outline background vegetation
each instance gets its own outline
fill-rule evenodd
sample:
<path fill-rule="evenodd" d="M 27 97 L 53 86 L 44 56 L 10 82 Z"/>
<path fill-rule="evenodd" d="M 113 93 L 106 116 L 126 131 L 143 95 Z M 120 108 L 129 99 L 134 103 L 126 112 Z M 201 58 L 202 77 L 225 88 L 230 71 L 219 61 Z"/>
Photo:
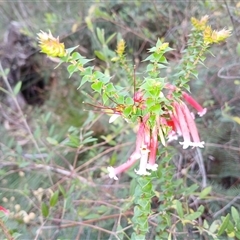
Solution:
<path fill-rule="evenodd" d="M 5 223 L 11 233 L 20 234 L 18 239 L 128 239 L 132 232 L 133 201 L 131 197 L 136 183 L 135 171 L 129 171 L 121 177 L 119 181 L 108 179 L 106 167 L 124 162 L 134 146 L 134 135 L 131 127 L 120 121 L 113 125 L 108 125 L 108 117 L 100 113 L 93 113 L 94 108 L 81 102 L 97 103 L 88 88 L 77 90 L 79 83 L 79 76 L 74 74 L 69 78 L 65 64 L 55 69 L 57 59 L 50 60 L 38 53 L 36 35 L 41 29 L 45 31 L 49 29 L 65 43 L 66 47 L 79 46 L 76 50 L 88 58 L 92 58 L 95 65 L 101 70 L 115 75 L 114 79 L 133 92 L 133 83 L 128 81 L 125 74 L 120 68 L 118 72 L 111 60 L 118 39 L 122 36 L 126 40 L 129 66 L 136 64 L 137 69 L 136 74 L 140 74 L 144 66 L 143 60 L 147 55 L 147 51 L 160 38 L 168 42 L 175 50 L 167 56 L 171 66 L 165 71 L 169 79 L 176 64 L 181 60 L 182 52 L 186 46 L 190 27 L 190 18 L 209 15 L 211 24 L 215 29 L 232 28 L 232 35 L 226 43 L 213 47 L 205 62 L 205 66 L 199 66 L 199 77 L 191 82 L 191 92 L 209 111 L 198 123 L 201 137 L 206 142 L 206 146 L 201 152 L 195 149 L 184 151 L 172 143 L 170 147 L 175 154 L 173 161 L 176 179 L 183 178 L 185 186 L 190 186 L 194 183 L 202 187 L 202 179 L 207 179 L 207 185 L 212 187 L 207 199 L 195 201 L 194 196 L 190 196 L 189 204 L 204 204 L 205 213 L 195 221 L 202 225 L 205 219 L 211 223 L 230 212 L 233 205 L 238 210 L 240 206 L 239 185 L 240 153 L 240 107 L 239 38 L 240 2 L 234 1 L 127 1 L 90 2 L 86 1 L 34 1 L 28 2 L 20 1 L 0 2 L 1 61 L 13 55 L 9 68 L 14 69 L 13 58 L 18 68 L 22 48 L 31 46 L 36 62 L 33 68 L 27 64 L 29 71 L 23 71 L 22 65 L 18 81 L 29 82 L 22 87 L 22 98 L 16 93 L 20 91 L 17 82 L 6 84 L 6 71 L 2 68 L 1 73 L 0 158 L 0 204 L 11 211 L 9 218 Z M 21 33 L 33 40 L 26 43 L 14 42 L 14 48 L 6 47 L 5 39 L 11 20 L 21 23 Z M 184 228 L 175 228 L 173 236 L 177 239 L 210 239 L 206 235 L 199 236 L 193 227 L 186 224 Z M 157 236 L 162 229 L 157 219 L 150 219 L 151 230 L 147 239 L 162 239 Z M 161 210 L 161 202 L 157 196 L 152 199 L 152 207 L 156 214 Z M 44 81 L 44 88 L 31 86 L 30 81 Z M 32 95 L 23 91 L 28 88 L 37 90 Z M 225 234 L 222 239 L 235 239 L 229 234 Z M 156 182 L 157 190 L 161 195 L 160 182 Z M 102 40 L 103 32 L 106 39 L 110 38 L 108 44 Z M 205 165 L 206 173 L 202 171 L 201 162 Z M 25 98 L 26 103 L 20 104 L 20 100 Z"/>

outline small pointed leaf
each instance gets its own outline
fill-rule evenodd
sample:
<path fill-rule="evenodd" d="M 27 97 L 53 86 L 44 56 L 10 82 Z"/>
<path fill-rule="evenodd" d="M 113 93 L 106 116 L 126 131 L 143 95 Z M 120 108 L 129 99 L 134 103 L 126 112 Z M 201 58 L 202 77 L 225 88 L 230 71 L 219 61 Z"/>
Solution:
<path fill-rule="evenodd" d="M 21 89 L 22 83 L 20 80 L 16 85 L 13 90 L 15 96 L 19 93 Z"/>
<path fill-rule="evenodd" d="M 59 193 L 57 190 L 52 196 L 50 199 L 50 206 L 53 207 L 57 204 L 58 200 Z"/>
<path fill-rule="evenodd" d="M 46 218 L 49 214 L 49 207 L 43 202 L 41 206 L 41 209 L 43 217 L 45 217 Z"/>

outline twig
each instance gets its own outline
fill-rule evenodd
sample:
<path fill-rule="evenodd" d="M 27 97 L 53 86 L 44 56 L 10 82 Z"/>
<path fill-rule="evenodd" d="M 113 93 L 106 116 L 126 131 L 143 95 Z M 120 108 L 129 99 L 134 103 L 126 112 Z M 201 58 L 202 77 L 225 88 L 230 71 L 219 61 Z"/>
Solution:
<path fill-rule="evenodd" d="M 29 164 L 27 167 L 30 169 L 28 170 L 32 170 L 37 169 L 35 170 L 43 169 L 48 172 L 50 172 L 48 171 L 54 172 L 67 177 L 71 177 L 78 178 L 81 182 L 90 186 L 95 186 L 95 184 L 91 182 L 90 182 L 84 178 L 80 176 L 79 176 L 74 172 L 59 168 L 58 167 L 41 164 Z M 5 163 L 0 163 L 0 167 L 13 166 L 18 166 L 18 163 L 10 162 L 3 162 Z"/>
<path fill-rule="evenodd" d="M 201 151 L 200 151 L 198 147 L 196 151 L 197 153 L 197 160 L 199 167 L 199 169 L 201 173 L 202 177 L 202 188 L 205 188 L 207 185 L 207 179 L 206 172 L 203 159 Z"/>
<path fill-rule="evenodd" d="M 214 214 L 213 213 L 213 218 L 215 218 L 219 215 L 220 215 L 227 209 L 235 202 L 240 198 L 240 194 L 238 195 L 233 199 L 226 205 L 221 209 Z"/>
<path fill-rule="evenodd" d="M 236 151 L 240 152 L 240 147 L 226 146 L 226 145 L 211 143 L 206 143 L 205 145 L 209 147 L 217 147 L 227 149 Z"/>
<path fill-rule="evenodd" d="M 228 4 L 226 0 L 224 0 L 224 2 L 226 6 L 228 13 L 230 17 L 231 22 L 233 26 L 233 30 L 237 40 L 238 43 L 239 41 L 238 36 L 235 25 L 233 19 L 233 17 L 230 11 Z"/>
<path fill-rule="evenodd" d="M 109 148 L 101 153 L 97 155 L 88 161 L 77 168 L 74 170 L 77 172 L 87 166 L 91 163 L 103 156 L 108 153 L 124 146 L 127 146 L 133 144 L 130 142 L 127 143 L 119 144 L 116 146 Z"/>
<path fill-rule="evenodd" d="M 229 71 L 232 67 L 238 66 L 239 68 L 240 64 L 240 63 L 234 63 L 226 67 L 222 67 L 218 72 L 218 77 L 221 78 L 229 80 L 230 79 L 234 80 L 239 79 L 240 79 L 240 75 L 232 76 L 223 75 L 222 73 L 225 71 Z"/>
<path fill-rule="evenodd" d="M 20 106 L 15 96 L 11 86 L 10 85 L 7 78 L 5 73 L 2 67 L 2 65 L 0 62 L 0 72 L 2 73 L 2 77 L 8 89 L 8 90 L 10 93 L 17 108 L 17 109 L 21 115 L 22 116 L 22 120 L 25 127 L 29 133 L 33 143 L 40 154 L 41 152 L 36 141 L 28 124 Z"/>
<path fill-rule="evenodd" d="M 8 240 L 14 240 L 14 239 L 9 232 L 9 231 L 2 220 L 0 218 L 0 226 L 3 231 L 4 234 L 7 239 Z"/>

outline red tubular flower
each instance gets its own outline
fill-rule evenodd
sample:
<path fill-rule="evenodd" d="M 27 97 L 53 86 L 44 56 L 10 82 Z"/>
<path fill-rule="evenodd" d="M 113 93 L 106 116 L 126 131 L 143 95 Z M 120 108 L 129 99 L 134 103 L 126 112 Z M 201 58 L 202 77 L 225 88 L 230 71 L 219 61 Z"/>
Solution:
<path fill-rule="evenodd" d="M 149 170 L 156 171 L 158 166 L 156 163 L 156 156 L 158 145 L 158 126 L 156 126 L 160 124 L 158 124 L 154 126 L 152 130 L 151 138 L 150 143 L 150 149 L 149 158 L 147 166 L 148 171 Z"/>
<path fill-rule="evenodd" d="M 183 149 L 187 149 L 189 147 L 197 147 L 204 148 L 204 142 L 201 142 L 199 136 L 197 128 L 194 119 L 194 115 L 190 111 L 185 103 L 180 100 L 178 102 L 173 100 L 173 92 L 177 90 L 177 88 L 170 84 L 166 84 L 166 88 L 169 90 L 168 97 L 172 102 L 173 110 L 166 110 L 163 116 L 157 116 L 152 130 L 147 123 L 149 119 L 149 114 L 143 117 L 139 123 L 139 128 L 137 134 L 135 151 L 131 155 L 125 163 L 115 168 L 112 167 L 108 167 L 109 177 L 118 180 L 117 175 L 127 170 L 140 158 L 140 162 L 139 169 L 134 171 L 140 175 L 151 175 L 147 170 L 156 171 L 158 166 L 156 163 L 156 157 L 158 146 L 158 135 L 163 145 L 165 145 L 165 141 L 164 136 L 166 129 L 171 128 L 168 134 L 168 141 L 175 139 L 179 136 L 183 136 L 183 142 L 179 143 L 183 145 Z M 199 104 L 187 93 L 183 92 L 182 96 L 184 100 L 197 110 L 199 115 L 202 116 L 208 111 Z M 143 92 L 139 91 L 134 94 L 134 106 L 143 109 L 145 108 L 143 96 Z M 121 115 L 121 108 L 116 108 L 113 115 L 110 120 L 110 122 L 120 115 Z"/>
<path fill-rule="evenodd" d="M 133 166 L 136 161 L 141 157 L 141 155 L 138 151 L 134 151 L 134 152 L 127 161 L 128 162 L 126 162 L 119 166 L 115 168 L 111 167 L 111 166 L 107 168 L 107 169 L 109 173 L 109 177 L 115 179 L 113 180 L 118 180 L 118 179 L 117 175 L 121 173 L 126 171 L 127 170 L 132 166 Z"/>
<path fill-rule="evenodd" d="M 153 128 L 152 135 L 151 134 L 149 126 L 147 125 L 147 121 L 149 117 L 148 115 L 143 118 L 139 124 L 139 128 L 137 134 L 135 151 L 133 152 L 127 161 L 123 164 L 115 168 L 111 167 L 108 167 L 109 177 L 118 180 L 118 179 L 117 175 L 125 171 L 131 167 L 140 158 L 140 162 L 139 169 L 134 171 L 140 175 L 150 175 L 150 172 L 146 171 L 149 169 L 150 170 L 157 171 L 157 166 L 159 165 L 155 164 L 156 159 L 156 155 L 158 143 L 157 139 L 158 131 L 158 127 L 157 125 Z"/>
<path fill-rule="evenodd" d="M 114 179 L 117 180 L 119 180 L 118 179 L 117 175 L 125 171 L 131 167 L 137 160 L 141 158 L 141 148 L 145 140 L 144 141 L 145 128 L 145 124 L 142 120 L 139 125 L 139 128 L 137 134 L 136 141 L 136 145 L 135 150 L 131 155 L 127 161 L 121 165 L 115 168 L 111 167 L 108 167 L 107 169 L 109 173 L 109 177 Z"/>
<path fill-rule="evenodd" d="M 196 100 L 187 93 L 186 92 L 182 92 L 183 99 L 192 106 L 192 107 L 196 109 L 200 117 L 202 117 L 207 111 L 207 109 L 202 107 Z M 165 86 L 166 88 L 170 90 L 170 96 L 172 92 L 177 90 L 177 87 L 169 83 L 168 82 Z"/>
<path fill-rule="evenodd" d="M 7 217 L 9 214 L 9 210 L 5 209 L 4 207 L 0 206 L 0 211 L 2 211 Z"/>
<path fill-rule="evenodd" d="M 143 145 L 141 149 L 141 157 L 140 161 L 139 170 L 135 170 L 135 172 L 139 175 L 150 175 L 150 172 L 147 171 L 148 158 L 149 154 L 149 150 L 146 145 Z"/>
<path fill-rule="evenodd" d="M 204 148 L 204 142 L 200 142 L 200 140 L 197 128 L 193 117 L 187 106 L 184 104 L 182 104 L 181 107 L 184 113 L 187 123 L 193 142 L 191 142 L 191 146 L 196 147 Z"/>
<path fill-rule="evenodd" d="M 187 123 L 185 119 L 185 117 L 180 104 L 175 102 L 173 104 L 175 109 L 175 113 L 174 114 L 176 120 L 177 118 L 180 127 L 181 133 L 183 137 L 184 142 L 183 142 L 179 144 L 183 144 L 183 149 L 185 149 L 189 147 L 191 142 L 189 129 Z"/>
<path fill-rule="evenodd" d="M 191 113 L 185 103 L 178 103 L 174 102 L 173 105 L 174 103 L 175 112 L 173 116 L 176 118 L 179 124 L 181 132 L 183 138 L 183 142 L 181 142 L 179 143 L 183 145 L 183 149 L 190 147 L 188 146 L 197 147 L 203 148 L 204 146 L 204 142 L 200 142 L 200 140 L 196 125 L 193 117 Z"/>
<path fill-rule="evenodd" d="M 207 109 L 202 107 L 199 103 L 188 94 L 185 92 L 183 92 L 182 95 L 185 100 L 193 107 L 196 109 L 200 117 L 202 117 L 207 111 Z"/>

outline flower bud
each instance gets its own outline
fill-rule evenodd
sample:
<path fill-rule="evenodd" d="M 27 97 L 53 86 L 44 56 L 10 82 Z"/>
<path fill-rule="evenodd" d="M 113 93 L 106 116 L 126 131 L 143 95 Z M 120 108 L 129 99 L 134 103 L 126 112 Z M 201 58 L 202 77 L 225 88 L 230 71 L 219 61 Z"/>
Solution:
<path fill-rule="evenodd" d="M 66 55 L 66 53 L 64 43 L 60 43 L 59 40 L 59 38 L 54 38 L 49 30 L 49 33 L 48 33 L 41 31 L 41 32 L 36 35 L 38 35 L 39 45 L 41 49 L 41 51 L 49 56 L 54 57 L 62 57 Z"/>

